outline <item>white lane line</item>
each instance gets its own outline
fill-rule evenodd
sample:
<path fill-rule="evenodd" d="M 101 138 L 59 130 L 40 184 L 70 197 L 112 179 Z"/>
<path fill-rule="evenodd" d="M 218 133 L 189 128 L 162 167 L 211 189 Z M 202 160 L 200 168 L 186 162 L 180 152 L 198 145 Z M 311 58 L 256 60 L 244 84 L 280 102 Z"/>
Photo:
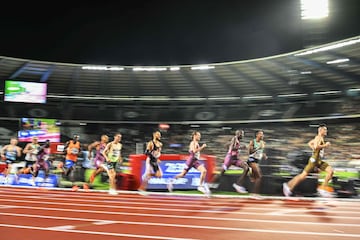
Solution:
<path fill-rule="evenodd" d="M 0 206 L 0 209 L 6 209 L 15 208 L 15 206 L 9 205 L 2 205 L 4 206 Z"/>
<path fill-rule="evenodd" d="M 326 236 L 337 237 L 350 237 L 359 238 L 360 234 L 349 234 L 341 233 L 321 232 L 317 232 L 295 231 L 277 230 L 263 229 L 259 229 L 239 228 L 225 228 L 222 230 L 228 230 L 246 232 L 269 233 L 285 234 L 302 235 Z M 10 227 L 43 230 L 57 231 L 66 232 L 73 232 L 77 233 L 96 234 L 103 235 L 122 236 L 131 237 L 157 239 L 171 239 L 184 240 L 188 238 L 172 238 L 161 236 L 150 236 L 138 235 L 128 234 L 114 233 L 104 232 L 86 231 L 82 230 L 64 229 L 59 229 L 45 228 L 30 226 L 24 226 L 5 224 L 0 224 L 0 227 Z M 207 229 L 214 229 L 213 227 Z"/>
<path fill-rule="evenodd" d="M 86 207 L 93 208 L 116 209 L 143 210 L 148 211 L 171 212 L 186 212 L 191 213 L 195 212 L 200 213 L 217 213 L 217 214 L 221 213 L 228 214 L 229 211 L 211 210 L 211 206 L 208 206 L 209 210 L 190 209 L 178 208 L 167 208 L 145 207 L 136 207 L 124 205 L 113 205 L 109 204 L 105 205 L 96 204 L 96 205 L 92 204 L 61 202 L 50 202 L 42 201 L 41 204 L 54 205 L 60 205 L 62 210 L 63 206 Z M 260 212 L 248 211 L 242 211 L 240 206 L 238 211 L 230 211 L 230 213 L 237 215 L 262 215 L 266 214 L 265 210 L 269 210 L 269 208 L 246 208 L 249 210 L 260 210 Z M 360 212 L 354 211 L 350 212 L 346 211 L 326 211 L 334 215 L 334 213 L 344 213 L 348 215 L 354 214 L 359 216 L 349 217 L 336 216 L 332 216 L 332 218 L 341 218 L 356 219 L 360 219 L 360 214 Z M 23 203 L 38 204 L 38 201 L 24 200 L 20 200 L 10 199 L 12 200 L 4 199 L 0 199 L 0 201 L 7 201 L 12 202 Z M 312 215 L 304 214 L 292 214 L 291 216 L 313 217 Z M 300 208 L 304 212 L 312 212 L 314 209 L 304 208 Z"/>
<path fill-rule="evenodd" d="M 284 221 L 280 220 L 266 220 L 258 219 L 236 218 L 226 218 L 212 217 L 190 216 L 185 216 L 159 215 L 155 215 L 155 217 L 170 218 L 183 218 L 207 220 L 224 221 L 250 222 L 262 223 L 281 224 L 307 225 L 327 226 L 356 227 L 360 227 L 360 224 L 350 223 L 346 223 L 310 222 L 293 221 L 285 220 Z M 43 218 L 48 219 L 67 220 L 76 221 L 80 221 L 95 222 L 106 222 L 106 224 L 120 223 L 129 224 L 140 224 L 146 225 L 150 222 L 143 222 L 139 221 L 135 222 L 127 221 L 115 221 L 102 219 L 80 218 L 67 217 L 46 215 L 36 215 L 28 214 L 10 213 L 0 212 L 0 215 L 20 217 Z M 118 213 L 104 212 L 98 212 L 104 214 L 118 215 L 122 215 L 122 213 L 116 212 Z M 181 225 L 181 226 L 192 228 L 196 226 L 191 225 Z M 152 223 L 159 225 L 168 225 L 165 223 Z M 78 210 L 68 211 L 71 212 L 82 212 Z M 81 211 L 86 213 L 90 211 Z M 170 224 L 169 226 L 175 226 Z M 175 225 L 179 227 L 180 225 Z"/>
<path fill-rule="evenodd" d="M 75 229 L 75 226 L 71 225 L 64 225 L 62 226 L 49 227 L 46 229 L 51 230 L 60 230 L 58 231 L 64 230 L 68 230 Z"/>
<path fill-rule="evenodd" d="M 285 214 L 288 215 L 290 213 L 295 213 L 307 211 L 307 209 L 283 209 L 285 210 L 280 210 L 266 213 L 263 215 L 265 215 L 281 216 Z"/>
<path fill-rule="evenodd" d="M 103 225 L 114 224 L 118 223 L 117 221 L 103 220 L 97 220 L 94 219 L 90 221 L 96 221 L 92 223 L 95 225 Z M 73 219 L 70 220 L 79 220 L 75 218 Z M 83 221 L 81 218 L 80 221 Z"/>
<path fill-rule="evenodd" d="M 59 232 L 80 233 L 84 234 L 103 235 L 110 236 L 127 237 L 144 239 L 148 239 L 173 240 L 198 240 L 200 239 L 188 238 L 178 238 L 174 237 L 158 236 L 136 235 L 138 234 L 125 234 L 121 233 L 105 232 L 89 231 L 70 229 L 58 229 L 46 228 L 31 226 L 9 225 L 11 224 L 0 224 L 0 227 L 5 227 L 23 229 L 39 230 L 44 231 L 55 231 Z"/>
<path fill-rule="evenodd" d="M 128 200 L 120 200 L 122 199 L 102 201 L 88 199 L 84 199 L 83 194 L 81 199 L 71 198 L 71 203 L 78 202 L 86 202 L 94 204 L 95 202 L 95 206 L 104 207 L 120 208 L 124 208 L 124 203 L 127 207 L 125 208 L 130 208 L 137 209 L 133 206 L 129 206 L 129 204 L 134 205 L 146 205 L 146 206 L 150 204 L 154 206 L 180 207 L 182 208 L 174 211 L 193 211 L 188 209 L 182 210 L 185 206 L 189 206 L 194 207 L 193 202 L 186 203 L 182 202 L 177 204 L 173 202 L 178 202 L 171 199 L 164 200 L 162 203 L 151 203 L 140 200 L 134 201 L 134 199 Z M 333 213 L 337 213 L 358 214 L 352 210 L 356 206 L 346 207 L 341 207 L 338 206 L 334 207 L 328 207 L 327 210 Z M 209 211 L 215 212 L 215 210 L 208 210 L 210 208 L 217 209 L 225 207 L 218 205 L 225 204 L 230 205 L 233 203 L 220 203 L 217 201 L 207 204 L 200 204 L 196 205 L 196 208 L 206 208 L 208 212 Z M 275 203 L 265 205 L 267 207 L 247 207 L 247 209 L 260 210 L 263 212 L 270 209 L 269 206 L 274 206 L 274 208 L 278 207 L 281 203 L 277 203 L 273 202 Z M 327 206 L 320 203 L 315 203 L 310 205 L 306 205 L 294 206 L 294 208 L 300 209 L 302 208 L 313 209 L 317 206 Z M 69 198 L 49 197 L 46 196 L 41 198 L 43 199 L 60 201 L 62 200 L 65 202 L 69 201 Z M 30 195 L 20 196 L 16 195 L 12 198 L 28 199 L 32 199 L 36 197 Z M 9 197 L 5 198 L 0 198 L 0 201 L 9 201 Z M 102 205 L 98 203 L 113 203 L 113 205 Z M 351 211 L 343 211 L 337 208 L 348 209 Z M 116 206 L 117 204 L 121 204 L 120 206 Z M 238 204 L 242 204 L 240 201 Z M 232 206 L 235 208 L 238 206 Z M 220 212 L 218 209 L 216 212 Z M 147 208 L 143 208 L 144 210 Z"/>
<path fill-rule="evenodd" d="M 47 188 L 47 190 L 52 191 L 60 196 L 67 197 L 83 198 L 83 194 L 89 194 L 92 198 L 107 199 L 115 199 L 110 196 L 106 196 L 108 191 L 106 190 L 96 190 L 92 189 L 88 192 L 81 191 L 81 193 L 71 191 L 71 189 L 67 188 Z M 194 200 L 194 198 L 200 200 L 206 200 L 203 194 L 185 194 L 179 193 L 177 194 L 165 192 L 149 192 L 151 196 L 155 197 L 155 199 L 147 198 L 146 197 L 146 201 L 162 201 L 159 197 L 163 197 L 166 199 L 170 199 L 176 201 L 182 202 L 186 199 L 190 200 Z M 303 202 L 326 201 L 335 201 L 335 200 L 344 204 L 351 204 L 360 203 L 360 199 L 356 198 L 336 198 L 328 199 L 330 198 L 310 197 L 299 197 L 293 202 L 305 201 Z M 215 201 L 226 201 L 232 199 L 244 200 L 248 200 L 250 196 L 242 195 L 214 195 Z M 35 189 L 31 187 L 24 187 L 20 189 L 3 188 L 0 192 L 9 193 L 9 189 L 12 193 L 21 194 L 33 194 Z M 121 197 L 126 198 L 130 200 L 136 199 L 140 199 L 144 200 L 145 199 L 138 195 L 137 191 L 133 191 L 119 190 L 120 195 Z M 290 201 L 294 198 L 289 198 L 282 196 L 263 196 L 265 201 L 270 201 L 283 200 Z M 182 197 L 182 200 L 177 199 L 178 197 Z M 2 187 L 0 184 L 0 190 Z M 128 196 L 132 194 L 132 197 Z"/>

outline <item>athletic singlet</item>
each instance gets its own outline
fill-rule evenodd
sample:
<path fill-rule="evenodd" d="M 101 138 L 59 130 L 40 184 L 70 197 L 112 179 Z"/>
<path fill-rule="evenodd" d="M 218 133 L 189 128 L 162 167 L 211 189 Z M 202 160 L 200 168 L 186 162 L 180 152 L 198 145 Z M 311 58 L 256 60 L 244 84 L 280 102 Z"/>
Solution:
<path fill-rule="evenodd" d="M 80 142 L 78 141 L 74 144 L 73 140 L 70 140 L 67 150 L 67 152 L 66 159 L 68 160 L 77 161 L 78 155 L 80 151 Z"/>
<path fill-rule="evenodd" d="M 260 142 L 257 142 L 256 139 L 253 139 L 254 149 L 256 149 L 256 151 L 249 155 L 249 156 L 259 160 L 261 160 L 263 156 L 263 152 L 264 150 L 263 146 L 263 142 L 261 139 Z"/>
<path fill-rule="evenodd" d="M 15 161 L 17 157 L 17 148 L 15 147 L 14 146 L 12 151 L 10 151 L 6 150 L 5 156 L 6 160 Z"/>
<path fill-rule="evenodd" d="M 234 137 L 235 141 L 235 143 L 232 148 L 232 149 L 229 150 L 229 153 L 237 154 L 237 153 L 240 148 L 240 141 L 236 138 L 238 137 Z"/>
<path fill-rule="evenodd" d="M 150 151 L 148 152 L 151 153 L 147 155 L 150 157 L 150 161 L 156 162 L 158 158 L 159 158 L 161 154 L 160 151 L 160 147 L 159 147 L 155 144 L 154 140 L 151 140 L 151 141 L 153 145 L 153 149 Z"/>
<path fill-rule="evenodd" d="M 43 161 L 47 161 L 49 158 L 50 152 L 50 148 L 44 148 L 38 155 L 37 157 L 39 162 Z"/>
<path fill-rule="evenodd" d="M 311 158 L 313 158 L 317 160 L 318 160 L 324 157 L 324 148 L 320 149 L 318 149 L 313 151 Z M 325 143 L 323 139 L 322 139 L 320 143 L 320 145 L 326 144 Z"/>
<path fill-rule="evenodd" d="M 96 159 L 103 158 L 104 158 L 103 154 L 102 154 L 104 150 L 105 149 L 107 144 L 105 143 L 100 143 L 99 145 L 99 149 L 96 150 L 96 154 L 95 157 Z"/>
<path fill-rule="evenodd" d="M 115 144 L 111 143 L 111 147 L 110 147 L 108 155 L 107 155 L 111 163 L 112 162 L 116 162 L 118 161 L 120 156 L 121 156 L 122 144 L 118 143 L 119 144 Z"/>
<path fill-rule="evenodd" d="M 191 150 L 188 151 L 191 153 L 193 152 L 194 156 L 196 159 L 200 159 L 200 151 L 194 152 Z M 195 147 L 195 150 L 199 149 L 200 147 L 198 142 Z"/>
<path fill-rule="evenodd" d="M 25 157 L 25 160 L 30 161 L 36 161 L 36 156 L 38 153 L 38 152 L 40 145 L 38 144 L 31 144 L 31 148 L 30 152 L 27 153 Z"/>

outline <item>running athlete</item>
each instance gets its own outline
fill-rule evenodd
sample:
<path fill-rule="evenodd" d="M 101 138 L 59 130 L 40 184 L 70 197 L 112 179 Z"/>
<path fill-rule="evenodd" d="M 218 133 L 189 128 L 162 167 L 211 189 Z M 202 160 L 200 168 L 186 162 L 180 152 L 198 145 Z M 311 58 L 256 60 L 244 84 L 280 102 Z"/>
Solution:
<path fill-rule="evenodd" d="M 32 142 L 27 144 L 24 149 L 23 152 L 25 154 L 26 166 L 30 166 L 34 164 L 37 160 L 37 154 L 40 146 L 38 142 L 38 138 L 37 137 L 33 137 L 32 140 Z"/>
<path fill-rule="evenodd" d="M 242 130 L 236 130 L 235 132 L 235 136 L 231 139 L 229 148 L 224 160 L 224 162 L 221 170 L 220 175 L 217 175 L 214 180 L 216 186 L 218 181 L 224 174 L 229 168 L 232 165 L 243 168 L 243 173 L 238 179 L 236 183 L 233 183 L 233 186 L 237 192 L 242 193 L 247 193 L 246 189 L 242 186 L 247 175 L 248 171 L 249 168 L 247 163 L 246 162 L 239 159 L 240 145 L 242 139 L 244 135 L 244 131 Z"/>
<path fill-rule="evenodd" d="M 4 173 L 5 177 L 5 183 L 9 182 L 8 181 L 8 176 L 11 172 L 12 168 L 12 164 L 16 162 L 18 157 L 22 157 L 21 156 L 22 149 L 18 146 L 17 147 L 18 142 L 17 138 L 11 138 L 10 140 L 10 144 L 4 146 L 0 151 L 1 159 L 3 159 L 6 163 L 7 164 L 6 169 Z"/>
<path fill-rule="evenodd" d="M 115 195 L 118 194 L 116 190 L 116 172 L 115 168 L 117 163 L 121 164 L 123 160 L 122 157 L 121 152 L 122 148 L 122 144 L 120 143 L 122 136 L 120 133 L 118 133 L 114 135 L 114 140 L 106 145 L 106 146 L 102 154 L 105 157 L 106 161 L 102 166 L 107 172 L 109 177 L 109 194 Z"/>
<path fill-rule="evenodd" d="M 163 145 L 160 141 L 161 137 L 161 133 L 159 131 L 155 131 L 154 133 L 153 131 L 153 139 L 147 143 L 146 152 L 146 167 L 145 172 L 142 178 L 142 182 L 141 185 L 138 190 L 141 194 L 144 194 L 147 188 L 149 179 L 153 177 L 161 178 L 163 174 L 161 169 L 159 165 L 160 161 L 159 159 L 161 154 L 162 146 Z"/>
<path fill-rule="evenodd" d="M 76 162 L 77 162 L 78 156 L 81 151 L 81 144 L 79 141 L 79 135 L 74 135 L 72 140 L 69 140 L 69 141 L 65 143 L 64 152 L 66 153 L 65 160 L 65 168 L 64 175 L 67 176 L 74 170 Z"/>
<path fill-rule="evenodd" d="M 45 172 L 45 177 L 44 181 L 45 181 L 49 174 L 50 162 L 49 164 L 50 150 L 50 142 L 51 141 L 47 140 L 46 141 L 39 149 L 37 156 L 37 160 L 33 166 L 33 174 L 32 172 L 33 178 L 31 183 L 34 187 L 35 185 L 35 180 L 38 175 L 39 171 L 42 170 Z"/>
<path fill-rule="evenodd" d="M 192 140 L 189 145 L 189 156 L 185 164 L 187 164 L 186 165 L 182 172 L 174 177 L 175 178 L 170 180 L 167 187 L 170 192 L 173 190 L 173 183 L 176 179 L 184 177 L 192 167 L 193 167 L 199 171 L 200 171 L 200 182 L 197 190 L 209 196 L 211 194 L 210 190 L 208 186 L 205 182 L 205 179 L 207 171 L 204 165 L 200 163 L 199 158 L 200 160 L 200 152 L 207 146 L 204 142 L 200 147 L 199 142 L 201 138 L 201 133 L 197 131 L 194 131 L 192 135 Z"/>
<path fill-rule="evenodd" d="M 88 148 L 89 155 L 89 159 L 92 159 L 92 150 L 95 149 L 96 149 L 96 151 L 95 156 L 93 160 L 95 168 L 96 168 L 95 171 L 93 171 L 89 179 L 89 182 L 92 184 L 94 181 L 96 176 L 105 170 L 102 166 L 105 162 L 106 160 L 103 154 L 102 154 L 109 140 L 108 136 L 106 135 L 102 135 L 100 141 L 96 141 L 89 145 Z"/>
<path fill-rule="evenodd" d="M 328 183 L 332 177 L 334 172 L 332 167 L 326 162 L 322 160 L 324 157 L 324 149 L 330 146 L 330 142 L 325 142 L 324 138 L 327 134 L 327 126 L 324 124 L 320 124 L 318 128 L 318 133 L 313 139 L 308 142 L 308 146 L 312 149 L 313 152 L 307 164 L 301 173 L 297 175 L 288 182 L 283 184 L 283 192 L 286 197 L 291 196 L 294 189 L 299 183 L 306 179 L 307 175 L 311 172 L 316 168 L 326 172 L 325 178 L 322 184 L 318 189 L 319 195 L 323 197 L 332 197 L 331 192 L 327 190 L 328 186 Z"/>
<path fill-rule="evenodd" d="M 249 142 L 249 154 L 248 165 L 251 169 L 251 177 L 254 183 L 254 189 L 253 193 L 254 197 L 259 198 L 260 187 L 261 183 L 262 174 L 261 170 L 259 166 L 259 161 L 268 159 L 264 151 L 265 145 L 265 143 L 263 139 L 264 137 L 264 133 L 262 130 L 258 130 L 255 134 L 255 138 Z"/>

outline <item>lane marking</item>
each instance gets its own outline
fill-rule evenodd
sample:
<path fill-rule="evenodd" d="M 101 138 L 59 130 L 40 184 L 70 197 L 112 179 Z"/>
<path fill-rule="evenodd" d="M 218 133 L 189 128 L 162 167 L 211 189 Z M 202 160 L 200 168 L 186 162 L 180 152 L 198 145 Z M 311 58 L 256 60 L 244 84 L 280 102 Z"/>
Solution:
<path fill-rule="evenodd" d="M 103 232 L 89 231 L 69 229 L 57 229 L 45 228 L 30 226 L 24 226 L 5 224 L 0 224 L 0 227 L 6 227 L 21 228 L 30 229 L 54 231 L 69 232 L 79 233 L 94 234 L 104 235 L 121 236 L 141 238 L 158 239 L 163 239 L 186 240 L 189 238 L 175 238 L 160 236 L 149 236 L 139 235 L 127 234 L 117 233 Z M 263 229 L 236 228 L 227 228 L 230 230 L 247 232 L 268 233 L 288 234 L 299 235 L 311 235 L 320 236 L 343 237 L 352 237 L 359 238 L 360 234 L 353 234 L 337 233 L 321 232 L 291 231 Z"/>
<path fill-rule="evenodd" d="M 42 201 L 41 204 L 54 205 L 60 205 L 63 210 L 63 206 L 86 207 L 93 209 L 94 207 L 110 209 L 120 209 L 143 210 L 164 212 L 187 212 L 194 213 L 192 212 L 203 213 L 218 213 L 216 214 L 223 213 L 229 213 L 229 211 L 209 210 L 190 209 L 186 209 L 180 208 L 181 209 L 171 208 L 165 208 L 143 207 L 135 207 L 123 205 L 119 206 L 115 205 L 105 205 L 83 204 L 76 203 L 54 202 L 48 202 Z M 240 210 L 243 209 L 239 207 L 239 211 L 231 211 L 231 214 L 240 215 L 265 215 L 264 210 L 270 210 L 267 208 L 251 208 L 254 210 L 259 210 L 262 212 L 256 212 L 252 211 L 248 212 Z M 38 201 L 22 200 L 16 200 L 0 199 L 0 201 L 5 201 L 23 203 L 38 204 Z M 347 212 L 349 211 L 329 211 L 329 213 L 338 213 L 355 214 L 359 215 L 360 213 L 355 211 Z M 360 219 L 360 215 L 359 217 L 331 216 L 331 218 L 352 219 Z M 290 214 L 287 216 L 306 217 L 313 217 L 313 215 L 305 214 Z M 315 210 L 307 208 L 302 208 L 303 212 L 312 212 Z M 210 208 L 212 207 L 207 207 Z M 132 213 L 127 213 L 130 214 Z"/>
<path fill-rule="evenodd" d="M 11 224 L 0 224 L 0 227 L 16 228 L 21 229 L 29 229 L 33 230 L 50 231 L 62 232 L 77 233 L 89 234 L 98 235 L 114 236 L 123 237 L 128 237 L 144 239 L 148 239 L 173 240 L 199 240 L 201 239 L 189 238 L 178 238 L 174 237 L 156 236 L 139 235 L 135 234 L 127 234 L 108 232 L 87 231 L 82 230 L 68 229 L 58 229 L 46 228 L 31 226 L 9 225 Z"/>
<path fill-rule="evenodd" d="M 53 230 L 68 230 L 75 229 L 75 226 L 71 225 L 65 225 L 61 226 L 49 227 L 46 229 Z"/>
<path fill-rule="evenodd" d="M 94 208 L 99 207 L 99 208 L 116 209 L 127 209 L 138 210 L 161 211 L 189 212 L 212 213 L 227 213 L 231 212 L 233 214 L 244 215 L 244 213 L 248 214 L 247 212 L 239 211 L 234 211 L 236 207 L 240 210 L 243 206 L 235 207 L 234 205 L 232 208 L 233 211 L 224 211 L 220 210 L 218 206 L 210 205 L 212 206 L 200 205 L 196 205 L 196 208 L 206 208 L 206 210 L 196 209 L 184 209 L 184 204 L 155 204 L 161 206 L 178 206 L 182 208 L 168 208 L 146 207 L 128 206 L 129 202 L 120 202 L 124 204 L 118 205 L 113 205 L 105 204 L 107 205 L 97 204 L 92 204 L 60 202 L 58 198 L 55 202 L 48 202 L 42 201 L 42 204 L 68 206 L 82 206 Z M 360 212 L 353 211 L 354 207 L 349 211 L 332 210 L 331 208 L 322 209 L 322 210 L 333 214 L 336 213 L 343 213 L 351 215 L 359 215 L 360 217 Z M 253 215 L 263 215 L 265 210 L 269 210 L 269 206 L 264 207 L 246 207 L 246 209 L 251 210 L 259 210 L 261 213 L 254 212 L 250 213 Z M 26 200 L 17 200 L 13 199 L 11 200 L 5 199 L 0 198 L 0 201 L 8 201 L 22 203 L 34 203 L 38 204 L 38 201 Z M 317 211 L 317 206 L 312 206 L 310 207 L 299 207 L 295 208 L 299 211 L 302 210 L 305 212 Z M 145 203 L 140 203 L 143 205 L 150 205 Z M 270 214 L 274 212 L 270 212 L 265 214 Z M 225 205 L 221 207 L 224 209 Z M 279 206 L 273 206 L 278 208 Z M 285 206 L 280 206 L 281 208 Z"/>
<path fill-rule="evenodd" d="M 117 222 L 118 221 L 104 220 L 97 220 L 93 219 L 90 221 L 96 221 L 92 223 L 95 225 L 103 225 L 112 224 L 116 224 Z M 73 219 L 70 220 L 79 220 L 75 218 Z M 83 221 L 82 219 L 79 221 Z"/>
<path fill-rule="evenodd" d="M 135 199 L 138 201 L 133 201 L 133 198 L 126 198 L 127 200 L 120 200 L 123 198 L 119 197 L 118 199 L 110 200 L 98 201 L 101 202 L 120 204 L 123 203 L 127 205 L 129 204 L 136 205 L 149 205 L 149 201 L 142 199 Z M 183 207 L 184 205 L 184 201 L 179 201 L 171 199 L 163 200 L 155 200 L 155 198 L 153 203 L 151 200 L 151 205 L 162 206 L 166 205 L 167 206 L 176 206 Z M 85 200 L 83 195 L 80 195 L 81 199 L 76 199 L 72 196 L 70 201 L 69 197 L 64 198 L 64 199 L 57 196 L 53 198 L 43 197 L 43 199 L 53 200 L 59 203 L 59 200 L 68 201 L 72 203 L 75 202 L 95 202 L 89 195 Z M 199 204 L 198 205 L 199 201 L 192 200 L 194 201 L 186 201 L 187 204 L 197 203 L 199 208 L 208 208 L 208 204 L 227 204 L 234 203 L 227 201 L 228 202 L 219 201 L 217 198 L 216 201 L 210 201 L 212 202 L 204 201 L 207 204 L 203 204 Z M 310 202 L 311 205 L 307 204 L 297 204 L 293 207 L 313 207 L 319 205 L 325 206 L 321 200 L 317 202 Z M 348 209 L 351 210 L 351 214 L 357 214 L 353 210 L 356 205 L 348 206 L 344 206 L 337 203 L 336 208 Z M 34 198 L 33 196 L 23 195 L 21 196 L 17 195 L 13 195 L 14 198 L 19 198 L 23 199 L 25 198 L 30 199 Z M 284 202 L 280 202 L 272 201 L 271 206 L 277 206 L 280 204 L 284 204 Z M 264 202 L 263 206 L 266 204 L 268 209 L 269 204 L 268 202 Z M 245 204 L 249 202 L 240 202 L 237 204 Z M 330 211 L 341 211 L 339 210 L 334 210 L 334 206 Z M 1 200 L 9 201 L 8 197 Z M 173 203 L 175 202 L 179 202 L 179 204 Z M 99 206 L 104 206 L 103 204 Z M 109 198 L 104 198 L 107 199 Z"/>
<path fill-rule="evenodd" d="M 84 193 L 92 196 L 93 197 L 98 197 L 104 198 L 104 194 L 107 195 L 108 190 L 96 190 L 92 189 L 88 192 L 83 191 L 77 192 L 73 192 L 68 188 L 46 188 L 50 191 L 54 191 L 56 195 L 57 194 L 65 196 L 79 197 L 83 197 L 83 195 L 79 196 L 79 193 Z M 299 202 L 301 205 L 301 202 L 327 201 L 333 201 L 335 200 L 344 203 L 360 203 L 360 199 L 354 198 L 336 198 L 328 199 L 330 198 L 312 197 L 297 197 L 295 202 Z M 157 192 L 149 192 L 150 196 L 159 197 L 170 198 L 175 199 L 179 197 L 192 199 L 196 198 L 197 199 L 206 200 L 203 194 L 185 194 L 179 193 Z M 12 191 L 10 192 L 27 193 L 33 194 L 35 189 L 33 187 L 23 186 L 25 187 L 13 186 L 1 186 L 0 184 L 0 189 L 7 189 Z M 224 200 L 238 199 L 249 200 L 249 196 L 245 195 L 214 195 L 213 199 L 220 200 Z M 131 199 L 143 199 L 136 191 L 126 190 L 119 190 L 120 195 L 121 197 L 130 196 L 130 195 L 135 197 L 128 197 Z M 263 201 L 276 200 L 283 200 L 290 201 L 293 199 L 282 196 L 263 196 Z M 0 192 L 4 192 L 8 193 L 9 191 L 0 190 Z M 109 195 L 108 198 L 112 198 Z M 151 200 L 148 197 L 147 200 Z"/>
<path fill-rule="evenodd" d="M 230 218 L 208 217 L 192 216 L 188 216 L 180 217 L 182 216 L 163 215 L 159 215 L 155 217 L 180 218 L 185 218 L 207 220 L 233 221 L 244 222 L 269 223 L 274 224 L 283 224 L 306 225 L 310 225 L 331 226 L 354 227 L 360 227 L 360 224 L 350 223 L 334 223 L 310 222 L 293 221 L 285 220 L 268 220 L 240 218 Z M 68 217 L 57 216 L 45 215 L 21 214 L 17 213 L 10 213 L 0 212 L 0 215 L 20 217 L 24 217 L 41 218 L 49 219 L 68 220 L 92 222 L 103 222 L 107 224 L 120 223 L 127 223 L 145 225 L 149 224 L 149 222 L 144 222 L 138 221 L 140 222 L 122 221 L 115 221 L 103 219 L 80 218 Z M 118 213 L 114 213 L 100 212 L 103 214 L 109 214 L 114 215 Z M 159 225 L 166 225 L 166 223 L 152 223 Z M 196 226 L 190 225 L 181 225 L 184 226 L 194 227 Z M 90 212 L 88 211 L 84 211 L 85 213 Z M 78 210 L 74 212 L 79 212 Z"/>

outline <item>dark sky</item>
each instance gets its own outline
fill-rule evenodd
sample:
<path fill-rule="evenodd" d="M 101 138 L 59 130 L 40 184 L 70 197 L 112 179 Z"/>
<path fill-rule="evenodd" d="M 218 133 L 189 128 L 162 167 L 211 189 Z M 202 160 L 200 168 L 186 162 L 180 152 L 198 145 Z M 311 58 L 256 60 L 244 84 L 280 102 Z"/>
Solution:
<path fill-rule="evenodd" d="M 0 19 L 0 55 L 4 56 L 72 63 L 135 65 L 159 65 L 198 64 L 241 60 L 273 55 L 302 49 L 306 38 L 304 32 L 305 27 L 300 19 L 299 0 L 269 0 L 205 1 L 199 0 L 185 1 L 136 1 L 116 1 L 116 4 L 105 1 L 87 2 L 68 4 L 57 1 L 44 4 L 34 3 L 10 3 L 6 8 L 2 3 Z M 330 16 L 320 37 L 322 41 L 329 42 L 360 35 L 360 0 L 330 0 Z"/>

